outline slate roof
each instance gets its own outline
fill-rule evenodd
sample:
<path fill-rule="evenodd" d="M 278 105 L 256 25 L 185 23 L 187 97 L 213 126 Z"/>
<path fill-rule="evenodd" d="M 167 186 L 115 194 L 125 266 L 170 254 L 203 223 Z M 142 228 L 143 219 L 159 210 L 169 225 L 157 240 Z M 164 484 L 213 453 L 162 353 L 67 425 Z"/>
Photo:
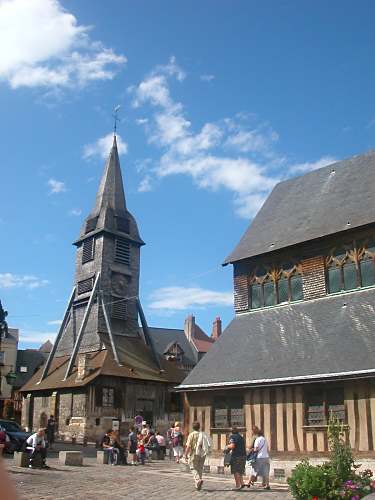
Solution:
<path fill-rule="evenodd" d="M 298 177 L 281 182 L 277 184 L 254 219 L 238 244 L 224 262 L 226 264 L 332 234 L 375 222 L 375 151 L 341 161 Z"/>
<path fill-rule="evenodd" d="M 49 354 L 40 350 L 27 349 L 25 350 L 18 350 L 17 353 L 16 370 L 17 378 L 14 387 L 19 388 L 23 386 L 33 375 L 36 371 L 46 360 Z M 20 366 L 28 368 L 26 373 L 20 371 Z"/>
<path fill-rule="evenodd" d="M 184 364 L 193 365 L 197 364 L 197 357 L 183 330 L 175 329 L 160 328 L 150 327 L 149 330 L 150 334 L 153 338 L 155 347 L 158 353 L 163 356 L 168 346 L 176 342 L 180 345 L 184 352 L 182 360 Z"/>
<path fill-rule="evenodd" d="M 319 379 L 328 379 L 349 376 L 354 374 L 375 375 L 375 288 L 343 294 L 256 311 L 239 315 L 232 321 L 208 352 L 181 384 L 180 389 L 200 389 L 207 387 L 274 384 Z"/>

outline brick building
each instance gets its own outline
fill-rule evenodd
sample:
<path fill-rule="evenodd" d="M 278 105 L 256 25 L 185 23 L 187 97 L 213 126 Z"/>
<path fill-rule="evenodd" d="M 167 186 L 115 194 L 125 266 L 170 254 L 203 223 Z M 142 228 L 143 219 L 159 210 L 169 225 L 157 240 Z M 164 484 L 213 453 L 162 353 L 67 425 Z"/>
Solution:
<path fill-rule="evenodd" d="M 46 363 L 21 389 L 24 396 L 22 424 L 31 429 L 44 425 L 49 414 L 56 415 L 58 436 L 63 439 L 94 440 L 116 421 L 126 429 L 138 414 L 160 428 L 167 427 L 170 420 L 181 418 L 179 396 L 169 390 L 179 383 L 206 350 L 210 340 L 190 318 L 190 323 L 195 325 L 189 339 L 183 330 L 170 330 L 148 327 L 139 299 L 140 250 L 143 244 L 135 219 L 127 209 L 115 136 L 113 144 L 98 191 L 94 208 L 83 224 L 76 246 L 76 271 L 73 290 L 54 346 Z M 196 337 L 201 345 L 195 346 Z"/>
<path fill-rule="evenodd" d="M 235 317 L 212 348 L 178 388 L 185 393 L 186 423 L 198 418 L 213 438 L 214 448 L 222 449 L 226 441 L 230 426 L 236 423 L 246 435 L 249 444 L 252 424 L 256 424 L 264 429 L 273 454 L 287 452 L 291 454 L 326 452 L 328 448 L 326 431 L 329 415 L 334 415 L 345 425 L 347 440 L 355 451 L 367 454 L 374 453 L 375 424 L 375 153 L 371 152 L 280 183 L 276 186 L 225 263 L 233 265 Z"/>

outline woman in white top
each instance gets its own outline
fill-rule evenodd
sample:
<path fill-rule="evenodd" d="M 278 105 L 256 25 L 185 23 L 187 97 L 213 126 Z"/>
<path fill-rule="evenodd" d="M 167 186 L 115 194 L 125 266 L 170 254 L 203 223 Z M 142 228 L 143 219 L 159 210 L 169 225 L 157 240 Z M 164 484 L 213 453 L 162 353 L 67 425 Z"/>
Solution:
<path fill-rule="evenodd" d="M 254 451 L 257 452 L 257 457 L 255 462 L 253 466 L 256 475 L 262 477 L 262 485 L 264 489 L 269 490 L 270 488 L 269 484 L 270 464 L 267 439 L 266 441 L 262 430 L 256 428 L 255 431 L 256 438 L 254 444 Z"/>

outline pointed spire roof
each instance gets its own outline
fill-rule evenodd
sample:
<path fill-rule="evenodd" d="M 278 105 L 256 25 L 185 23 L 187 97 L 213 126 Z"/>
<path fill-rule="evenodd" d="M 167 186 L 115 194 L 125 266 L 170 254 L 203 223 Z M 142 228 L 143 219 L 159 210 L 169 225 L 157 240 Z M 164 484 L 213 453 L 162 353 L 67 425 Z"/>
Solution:
<path fill-rule="evenodd" d="M 118 150 L 116 135 L 113 135 L 113 142 L 105 167 L 104 171 L 96 197 L 95 205 L 93 209 L 86 219 L 81 229 L 79 239 L 73 243 L 78 245 L 82 240 L 91 236 L 93 232 L 104 231 L 115 233 L 120 232 L 125 233 L 128 238 L 141 245 L 145 244 L 140 237 L 136 221 L 130 212 L 127 210 Z"/>
<path fill-rule="evenodd" d="M 109 155 L 97 194 L 95 206 L 92 212 L 93 215 L 99 215 L 102 210 L 108 208 L 113 209 L 116 215 L 123 215 L 126 211 L 126 206 L 124 190 L 119 158 L 118 152 L 116 135 L 114 135 L 112 147 Z"/>

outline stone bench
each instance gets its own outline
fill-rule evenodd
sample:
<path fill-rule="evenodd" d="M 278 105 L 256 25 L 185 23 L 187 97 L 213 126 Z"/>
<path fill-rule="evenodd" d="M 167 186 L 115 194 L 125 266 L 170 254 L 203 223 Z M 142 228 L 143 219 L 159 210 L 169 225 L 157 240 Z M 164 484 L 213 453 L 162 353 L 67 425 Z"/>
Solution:
<path fill-rule="evenodd" d="M 30 463 L 30 454 L 26 452 L 14 452 L 14 465 L 18 467 L 28 467 Z M 34 466 L 37 467 L 42 467 L 42 459 L 40 455 L 36 455 L 34 459 Z"/>
<path fill-rule="evenodd" d="M 109 462 L 109 451 L 107 450 L 101 450 L 97 451 L 97 463 L 100 464 L 108 464 Z"/>
<path fill-rule="evenodd" d="M 60 451 L 59 454 L 59 463 L 63 465 L 76 466 L 82 466 L 83 464 L 83 457 L 82 452 L 78 451 Z"/>

